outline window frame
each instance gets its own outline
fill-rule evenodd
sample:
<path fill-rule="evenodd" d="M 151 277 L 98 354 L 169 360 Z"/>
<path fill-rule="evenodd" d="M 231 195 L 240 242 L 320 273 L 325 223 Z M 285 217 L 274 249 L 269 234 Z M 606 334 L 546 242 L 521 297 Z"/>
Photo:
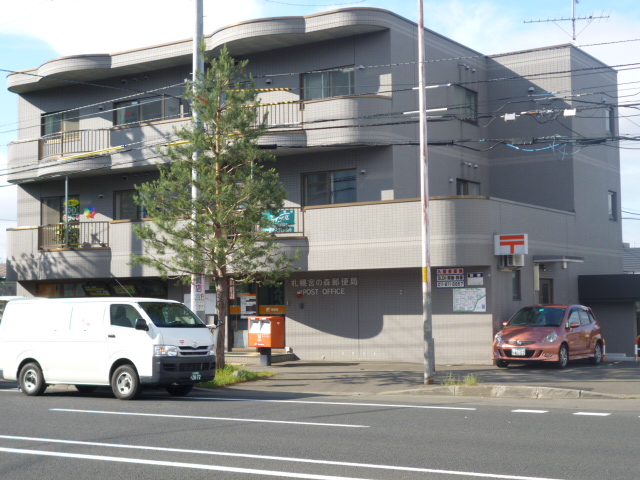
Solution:
<path fill-rule="evenodd" d="M 605 126 L 605 130 L 608 134 L 613 135 L 615 134 L 615 123 L 614 108 L 611 106 L 606 106 L 604 112 Z"/>
<path fill-rule="evenodd" d="M 455 116 L 458 120 L 475 124 L 478 124 L 478 92 L 459 85 L 452 85 L 452 93 L 448 103 L 455 112 Z"/>
<path fill-rule="evenodd" d="M 610 190 L 609 189 L 607 199 L 608 213 L 608 217 L 610 221 L 618 221 L 618 207 L 617 192 Z"/>
<path fill-rule="evenodd" d="M 164 95 L 145 97 L 119 102 L 115 102 L 113 108 L 113 125 L 117 127 L 124 127 L 133 126 L 141 124 L 158 122 L 168 120 L 182 118 L 186 116 L 183 110 L 183 103 L 180 98 Z M 141 114 L 145 106 L 155 102 L 159 102 L 160 112 L 159 116 L 151 118 L 147 118 Z M 121 121 L 128 107 L 135 107 L 136 115 L 136 119 L 132 121 Z M 177 101 L 177 114 L 168 116 L 168 103 L 172 100 Z"/>
<path fill-rule="evenodd" d="M 511 271 L 511 278 L 512 300 L 517 301 L 522 300 L 521 287 L 521 274 L 519 269 L 515 269 Z"/>
<path fill-rule="evenodd" d="M 80 122 L 80 109 L 74 109 L 72 110 L 66 110 L 55 112 L 49 112 L 41 115 L 41 136 L 53 135 L 68 132 L 78 131 Z M 48 125 L 56 125 L 56 123 L 60 125 L 57 131 L 54 126 L 53 128 Z"/>
<path fill-rule="evenodd" d="M 40 219 L 41 225 L 47 225 L 51 224 L 64 223 L 65 219 L 64 206 L 65 195 L 50 195 L 52 196 L 40 197 Z M 45 201 L 50 199 L 54 199 L 59 204 L 55 207 L 48 206 L 53 211 L 58 211 L 58 221 L 49 223 L 50 222 L 45 223 L 44 209 Z M 76 194 L 70 195 L 68 195 L 68 200 L 78 200 L 80 206 L 80 195 Z M 78 219 L 69 220 L 69 222 L 79 221 L 79 217 L 79 213 L 73 215 L 78 217 Z"/>
<path fill-rule="evenodd" d="M 133 195 L 131 198 L 132 206 L 135 207 L 136 215 L 134 218 L 124 218 L 122 215 L 122 201 L 121 194 L 127 194 L 131 193 L 134 194 L 137 192 L 136 189 L 125 189 L 121 190 L 117 190 L 113 192 L 113 220 L 140 220 L 148 217 L 145 207 L 138 205 L 133 199 Z"/>
<path fill-rule="evenodd" d="M 306 172 L 302 174 L 302 207 L 324 205 L 329 205 L 347 203 L 353 203 L 357 201 L 357 184 L 356 169 L 349 169 L 331 170 L 315 172 Z M 333 188 L 337 181 L 332 177 L 336 174 L 352 172 L 353 187 L 348 190 L 353 190 L 353 199 L 346 201 L 336 201 L 336 190 Z M 309 203 L 308 184 L 307 179 L 313 175 L 326 175 L 324 182 L 317 182 L 320 184 L 324 183 L 326 187 L 324 194 L 324 199 L 327 200 L 323 203 Z"/>
<path fill-rule="evenodd" d="M 481 193 L 481 182 L 476 182 L 461 178 L 456 178 L 456 196 L 479 196 Z M 472 186 L 477 186 L 477 193 L 470 193 L 470 188 L 468 188 Z"/>
<path fill-rule="evenodd" d="M 331 69 L 304 73 L 301 74 L 301 83 L 302 101 L 320 100 L 330 98 L 349 96 L 355 94 L 355 66 L 346 66 Z M 311 87 L 307 85 L 307 80 L 314 78 L 318 77 L 322 80 L 320 87 Z M 338 76 L 346 75 L 348 81 L 346 86 L 339 84 L 333 85 Z M 321 95 L 309 98 L 308 92 L 313 89 L 321 89 Z M 347 89 L 346 93 L 334 91 L 340 89 Z M 331 80 L 335 76 L 335 80 Z"/>

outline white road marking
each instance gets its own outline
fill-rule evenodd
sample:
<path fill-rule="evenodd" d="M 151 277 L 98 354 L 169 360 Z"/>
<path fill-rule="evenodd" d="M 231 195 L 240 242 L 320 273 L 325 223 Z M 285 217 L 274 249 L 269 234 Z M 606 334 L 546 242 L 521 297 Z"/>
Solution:
<path fill-rule="evenodd" d="M 45 456 L 101 461 L 121 463 L 140 464 L 158 466 L 216 471 L 275 476 L 300 479 L 327 480 L 361 480 L 349 477 L 340 477 L 334 476 L 274 471 L 233 467 L 228 467 L 217 465 L 209 465 L 189 463 L 127 458 L 96 455 L 78 454 L 74 454 L 63 452 L 58 452 L 8 448 L 0 447 L 0 452 Z"/>
<path fill-rule="evenodd" d="M 0 439 L 41 442 L 48 443 L 58 443 L 62 444 L 153 451 L 248 458 L 275 461 L 281 461 L 313 464 L 330 465 L 387 470 L 427 473 L 434 473 L 505 480 L 561 480 L 552 478 L 472 472 L 387 465 L 344 462 L 287 457 L 282 457 L 241 453 L 222 452 L 146 446 L 92 442 L 45 438 L 0 435 Z M 127 458 L 64 453 L 47 451 L 14 449 L 0 447 L 0 451 L 41 455 L 60 456 L 70 458 L 80 458 L 98 460 L 191 468 L 228 471 L 247 473 L 275 475 L 297 478 L 305 478 L 326 480 L 333 479 L 347 480 L 352 477 L 337 477 L 307 474 L 296 474 L 284 472 L 248 469 L 187 463 L 131 459 Z"/>
<path fill-rule="evenodd" d="M 535 413 L 539 414 L 544 413 L 548 413 L 548 411 L 546 410 L 538 410 L 520 409 L 510 411 L 513 413 Z"/>
<path fill-rule="evenodd" d="M 115 415 L 142 416 L 162 418 L 178 418 L 187 419 L 208 420 L 229 421 L 248 422 L 265 423 L 288 424 L 312 426 L 324 426 L 350 428 L 369 428 L 369 425 L 345 424 L 321 423 L 293 421 L 284 421 L 257 419 L 249 419 L 226 417 L 192 416 L 188 415 L 162 414 L 139 413 L 135 412 L 124 412 L 89 410 L 69 409 L 55 408 L 49 410 L 54 411 L 80 413 Z"/>
<path fill-rule="evenodd" d="M 476 411 L 478 408 L 470 407 L 431 406 L 427 405 L 412 405 L 392 404 L 370 403 L 348 402 L 314 401 L 285 400 L 265 399 L 224 398 L 216 397 L 190 397 L 184 400 L 202 400 L 225 401 L 265 402 L 278 403 L 312 404 L 329 405 L 358 406 L 386 407 L 393 408 L 427 409 L 453 410 Z"/>
<path fill-rule="evenodd" d="M 579 415 L 586 416 L 601 416 L 603 417 L 612 415 L 609 413 L 587 412 L 576 412 L 572 414 L 574 415 L 581 416 Z"/>

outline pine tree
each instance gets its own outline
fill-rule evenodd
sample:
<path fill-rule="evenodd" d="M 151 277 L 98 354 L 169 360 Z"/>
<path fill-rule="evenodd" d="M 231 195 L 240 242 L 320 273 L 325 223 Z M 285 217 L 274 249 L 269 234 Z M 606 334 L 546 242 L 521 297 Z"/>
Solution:
<path fill-rule="evenodd" d="M 189 283 L 193 274 L 211 277 L 215 283 L 218 316 L 222 320 L 228 318 L 230 278 L 245 282 L 269 282 L 282 278 L 290 272 L 293 258 L 286 253 L 273 236 L 273 220 L 283 206 L 286 192 L 274 168 L 267 166 L 274 158 L 258 146 L 258 138 L 264 133 L 266 116 L 258 119 L 259 102 L 252 78 L 244 73 L 248 61 L 235 61 L 224 46 L 217 58 L 207 59 L 208 68 L 200 77 L 195 88 L 188 88 L 186 95 L 199 120 L 175 131 L 181 140 L 168 148 L 166 155 L 170 161 L 159 166 L 160 179 L 137 186 L 137 202 L 144 207 L 152 221 L 133 228 L 144 245 L 144 255 L 134 255 L 133 262 L 154 267 L 164 277 L 177 277 L 184 283 Z M 219 328 L 216 355 L 219 369 L 224 367 L 225 328 Z M 197 189 L 198 195 L 193 200 L 191 190 L 193 183 Z"/>

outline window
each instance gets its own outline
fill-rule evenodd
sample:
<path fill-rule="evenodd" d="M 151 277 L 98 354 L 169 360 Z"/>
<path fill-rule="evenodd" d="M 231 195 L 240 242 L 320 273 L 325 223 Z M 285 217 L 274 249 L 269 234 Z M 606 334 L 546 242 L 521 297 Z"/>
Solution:
<path fill-rule="evenodd" d="M 115 106 L 115 125 L 123 125 L 177 118 L 181 117 L 180 98 L 168 97 L 160 97 L 148 98 L 116 103 Z"/>
<path fill-rule="evenodd" d="M 280 282 L 272 285 L 260 285 L 258 292 L 258 302 L 261 308 L 263 306 L 268 306 L 285 305 L 285 292 L 284 283 Z"/>
<path fill-rule="evenodd" d="M 46 225 L 64 222 L 66 218 L 64 214 L 64 206 L 65 196 L 54 196 L 52 197 L 43 197 L 41 200 L 41 225 Z M 80 213 L 80 204 L 79 195 L 68 195 L 69 202 L 68 213 L 70 222 L 79 221 Z"/>
<path fill-rule="evenodd" d="M 354 94 L 354 69 L 347 69 L 303 74 L 302 79 L 304 100 L 309 100 L 341 96 Z"/>
<path fill-rule="evenodd" d="M 513 270 L 511 273 L 512 296 L 512 300 L 521 300 L 521 283 L 520 270 Z"/>
<path fill-rule="evenodd" d="M 303 175 L 303 202 L 305 206 L 356 202 L 356 174 L 355 170 L 344 170 L 346 171 L 325 172 L 321 172 Z"/>
<path fill-rule="evenodd" d="M 480 195 L 480 183 L 466 180 L 462 179 L 457 179 L 456 190 L 456 194 L 461 196 L 466 195 L 476 196 Z"/>
<path fill-rule="evenodd" d="M 566 325 L 567 329 L 572 323 L 578 323 L 579 326 L 580 324 L 580 315 L 578 310 L 573 310 L 571 313 Z"/>
<path fill-rule="evenodd" d="M 136 319 L 142 317 L 133 305 L 119 304 L 112 304 L 110 307 L 110 325 L 128 328 L 134 328 Z"/>
<path fill-rule="evenodd" d="M 114 220 L 123 220 L 127 219 L 131 220 L 135 220 L 147 217 L 147 213 L 145 208 L 136 204 L 135 199 L 136 192 L 135 188 L 130 190 L 114 191 Z"/>
<path fill-rule="evenodd" d="M 580 322 L 582 326 L 587 326 L 593 323 L 593 319 L 589 314 L 587 311 L 581 310 L 579 312 Z"/>
<path fill-rule="evenodd" d="M 605 131 L 613 136 L 615 129 L 615 119 L 613 107 L 605 107 L 604 112 L 605 127 Z"/>
<path fill-rule="evenodd" d="M 452 88 L 448 104 L 449 109 L 451 109 L 459 120 L 477 122 L 478 118 L 478 96 L 477 92 L 465 88 L 457 85 L 453 85 Z"/>
<path fill-rule="evenodd" d="M 617 221 L 618 216 L 617 213 L 617 193 L 613 191 L 608 191 L 608 212 L 609 220 L 613 221 Z"/>
<path fill-rule="evenodd" d="M 54 113 L 50 113 L 42 115 L 41 127 L 42 135 L 50 135 L 55 133 L 76 131 L 79 130 L 79 120 L 80 110 L 70 110 L 68 111 Z"/>

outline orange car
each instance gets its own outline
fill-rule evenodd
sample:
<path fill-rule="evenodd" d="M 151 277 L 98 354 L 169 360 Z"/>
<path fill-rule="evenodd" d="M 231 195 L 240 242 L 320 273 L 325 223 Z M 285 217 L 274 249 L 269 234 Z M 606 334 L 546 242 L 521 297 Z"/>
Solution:
<path fill-rule="evenodd" d="M 580 305 L 533 305 L 521 309 L 505 323 L 503 329 L 496 334 L 493 345 L 493 359 L 496 367 L 505 368 L 511 363 L 552 362 L 559 368 L 565 368 L 570 360 L 589 358 L 593 365 L 599 364 L 603 358 L 604 342 L 600 325 L 590 308 Z"/>

